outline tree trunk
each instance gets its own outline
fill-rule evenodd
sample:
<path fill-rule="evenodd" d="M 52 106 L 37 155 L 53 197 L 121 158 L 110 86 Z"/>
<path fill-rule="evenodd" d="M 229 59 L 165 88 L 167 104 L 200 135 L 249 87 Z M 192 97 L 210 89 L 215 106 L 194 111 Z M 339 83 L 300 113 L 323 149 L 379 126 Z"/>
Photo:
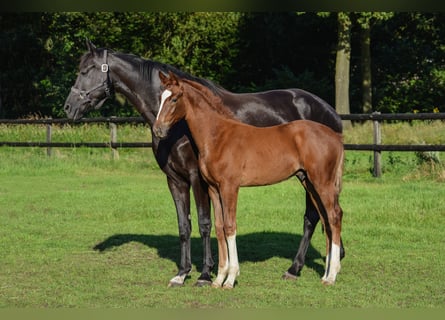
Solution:
<path fill-rule="evenodd" d="M 369 25 L 362 29 L 361 40 L 361 51 L 362 83 L 362 109 L 363 113 L 368 113 L 372 112 L 372 93 L 371 70 L 371 61 L 370 44 L 371 40 L 370 35 L 370 25 Z"/>
<path fill-rule="evenodd" d="M 336 56 L 335 77 L 335 101 L 337 114 L 350 114 L 349 93 L 350 62 L 351 46 L 351 20 L 348 12 L 338 12 L 338 44 Z M 351 121 L 343 121 L 344 128 L 347 128 L 351 126 Z"/>
<path fill-rule="evenodd" d="M 0 118 L 3 118 L 3 113 L 2 100 L 1 95 L 2 97 L 1 82 L 0 84 Z"/>

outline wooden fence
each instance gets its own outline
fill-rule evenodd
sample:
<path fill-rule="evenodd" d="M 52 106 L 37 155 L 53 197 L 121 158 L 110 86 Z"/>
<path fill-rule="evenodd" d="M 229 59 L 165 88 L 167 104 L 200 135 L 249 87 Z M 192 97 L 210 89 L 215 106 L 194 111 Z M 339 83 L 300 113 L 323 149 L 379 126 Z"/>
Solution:
<path fill-rule="evenodd" d="M 84 118 L 77 122 L 67 119 L 39 119 L 35 120 L 21 119 L 16 120 L 4 119 L 0 119 L 0 124 L 27 124 L 31 125 L 42 124 L 46 124 L 46 141 L 34 142 L 0 141 L 0 146 L 25 147 L 42 147 L 47 148 L 47 155 L 51 157 L 52 147 L 63 147 L 72 148 L 79 147 L 102 148 L 112 148 L 113 154 L 117 153 L 117 148 L 148 148 L 152 147 L 152 142 L 117 142 L 118 133 L 117 128 L 117 124 L 143 124 L 146 122 L 140 117 L 104 117 L 102 118 Z M 445 145 L 393 145 L 381 144 L 381 128 L 380 123 L 384 121 L 402 121 L 425 120 L 445 120 L 445 113 L 427 113 L 405 114 L 387 114 L 374 113 L 370 114 L 359 114 L 341 115 L 342 120 L 359 121 L 373 121 L 373 144 L 344 144 L 345 150 L 370 151 L 374 151 L 374 176 L 378 177 L 381 176 L 381 151 L 418 151 L 422 152 L 433 151 L 445 151 Z M 57 124 L 81 124 L 84 123 L 108 123 L 110 130 L 110 142 L 52 142 L 52 125 Z"/>

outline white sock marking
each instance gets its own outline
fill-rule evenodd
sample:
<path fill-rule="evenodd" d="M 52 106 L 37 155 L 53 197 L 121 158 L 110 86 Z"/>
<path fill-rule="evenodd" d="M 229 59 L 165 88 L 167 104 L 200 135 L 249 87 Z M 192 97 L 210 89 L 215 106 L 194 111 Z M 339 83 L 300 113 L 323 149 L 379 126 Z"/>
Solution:
<path fill-rule="evenodd" d="M 340 270 L 340 246 L 336 245 L 337 244 L 332 244 L 331 254 L 332 252 L 331 261 L 331 267 L 335 273 L 335 276 Z"/>
<path fill-rule="evenodd" d="M 229 252 L 229 271 L 228 276 L 224 284 L 224 286 L 233 287 L 235 282 L 236 277 L 239 275 L 239 266 L 237 250 L 236 239 L 236 232 L 235 234 L 226 238 Z"/>

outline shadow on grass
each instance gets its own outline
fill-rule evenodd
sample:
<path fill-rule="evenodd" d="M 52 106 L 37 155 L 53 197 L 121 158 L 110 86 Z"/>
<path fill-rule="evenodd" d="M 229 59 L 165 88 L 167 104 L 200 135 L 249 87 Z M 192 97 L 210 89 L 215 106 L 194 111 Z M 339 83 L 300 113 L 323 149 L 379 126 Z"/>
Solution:
<path fill-rule="evenodd" d="M 301 236 L 293 234 L 280 232 L 258 232 L 244 235 L 237 235 L 237 243 L 239 262 L 258 262 L 265 261 L 274 257 L 279 257 L 289 259 L 289 266 L 291 265 L 298 248 Z M 160 257 L 170 260 L 178 264 L 180 252 L 179 249 L 179 240 L 177 236 L 169 235 L 122 234 L 116 234 L 95 245 L 93 249 L 101 252 L 133 242 L 137 242 L 152 248 L 156 248 Z M 322 258 L 321 253 L 309 245 L 306 257 L 305 266 L 314 270 L 321 276 L 324 274 L 324 265 L 320 264 L 314 261 Z M 202 252 L 202 243 L 200 238 L 192 237 L 191 241 L 192 251 L 192 262 L 196 267 L 199 272 L 201 270 Z M 216 264 L 217 262 L 217 246 L 216 239 L 212 238 L 212 251 L 214 258 Z"/>

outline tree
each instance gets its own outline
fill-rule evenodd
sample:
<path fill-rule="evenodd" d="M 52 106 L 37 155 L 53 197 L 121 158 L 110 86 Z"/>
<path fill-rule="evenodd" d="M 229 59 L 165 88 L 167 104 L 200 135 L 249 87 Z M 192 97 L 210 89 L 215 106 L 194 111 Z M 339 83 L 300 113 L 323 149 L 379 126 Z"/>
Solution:
<path fill-rule="evenodd" d="M 339 12 L 337 16 L 338 22 L 338 41 L 336 54 L 335 77 L 335 103 L 336 109 L 339 114 L 350 114 L 349 93 L 349 88 L 351 45 L 351 26 L 352 24 L 349 13 Z M 350 125 L 350 121 L 344 121 L 343 125 L 346 129 Z"/>
<path fill-rule="evenodd" d="M 374 109 L 383 112 L 430 112 L 445 111 L 445 13 L 402 12 L 395 13 L 393 17 L 383 23 L 375 24 L 372 29 L 373 43 L 371 47 L 373 58 L 373 74 L 374 92 L 373 99 Z"/>
<path fill-rule="evenodd" d="M 372 103 L 372 83 L 371 60 L 371 28 L 374 23 L 378 21 L 383 21 L 393 17 L 394 13 L 390 12 L 361 12 L 357 13 L 357 21 L 361 29 L 360 44 L 361 42 L 361 60 L 362 82 L 362 113 L 368 113 L 373 110 Z"/>

